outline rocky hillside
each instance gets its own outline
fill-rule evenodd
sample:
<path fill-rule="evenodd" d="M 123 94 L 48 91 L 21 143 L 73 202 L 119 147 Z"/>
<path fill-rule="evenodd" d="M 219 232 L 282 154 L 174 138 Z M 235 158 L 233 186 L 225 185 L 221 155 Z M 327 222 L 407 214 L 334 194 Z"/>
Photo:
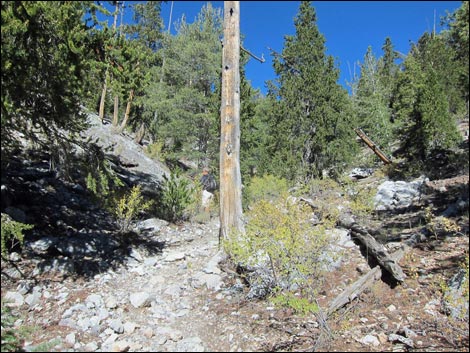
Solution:
<path fill-rule="evenodd" d="M 27 235 L 23 247 L 10 254 L 8 261 L 2 259 L 2 300 L 10 309 L 14 320 L 11 327 L 23 337 L 21 344 L 23 350 L 58 351 L 304 351 L 468 351 L 468 204 L 468 170 L 432 180 L 425 176 L 411 181 L 395 180 L 376 174 L 354 181 L 356 186 L 374 188 L 375 213 L 338 226 L 336 250 L 340 257 L 322 283 L 318 304 L 322 310 L 317 314 L 300 315 L 289 309 L 276 307 L 268 299 L 253 299 L 252 289 L 225 259 L 218 245 L 218 220 L 216 215 L 202 223 L 188 222 L 175 225 L 146 213 L 133 223 L 132 231 L 123 236 L 118 233 L 115 216 L 98 205 L 86 187 L 84 174 L 68 180 L 50 165 L 51 154 L 31 149 L 28 153 L 14 157 L 2 178 L 2 212 L 17 221 L 36 225 Z M 142 146 L 135 144 L 130 137 L 113 133 L 111 125 L 101 125 L 92 114 L 90 128 L 83 136 L 90 141 L 73 152 L 76 159 L 97 146 L 102 147 L 113 168 L 128 185 L 142 184 L 149 195 L 157 189 L 168 168 L 145 155 Z M 404 280 L 397 282 L 359 238 L 368 233 L 381 247 L 383 253 L 394 254 L 397 248 L 403 255 L 395 261 L 404 274 Z M 327 196 L 329 190 L 318 190 L 304 199 L 314 204 Z M 351 293 L 347 301 L 336 307 L 331 306 L 343 293 Z M 7 331 L 2 315 L 2 342 Z M 346 206 L 341 195 L 337 195 L 337 205 Z"/>

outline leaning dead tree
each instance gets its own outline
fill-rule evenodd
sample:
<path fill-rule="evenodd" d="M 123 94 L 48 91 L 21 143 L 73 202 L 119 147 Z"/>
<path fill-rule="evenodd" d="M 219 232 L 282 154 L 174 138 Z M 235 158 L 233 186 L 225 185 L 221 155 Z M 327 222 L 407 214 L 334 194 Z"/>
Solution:
<path fill-rule="evenodd" d="M 228 239 L 230 231 L 243 231 L 241 192 L 241 177 L 239 157 L 240 145 L 240 74 L 239 69 L 240 47 L 240 6 L 239 1 L 224 1 L 224 33 L 222 67 L 222 84 L 220 117 L 221 121 L 220 154 L 220 230 L 219 239 Z"/>
<path fill-rule="evenodd" d="M 366 144 L 383 162 L 384 164 L 388 164 L 392 163 L 391 161 L 380 149 L 362 130 L 362 129 L 355 128 L 354 130 L 356 133 Z"/>

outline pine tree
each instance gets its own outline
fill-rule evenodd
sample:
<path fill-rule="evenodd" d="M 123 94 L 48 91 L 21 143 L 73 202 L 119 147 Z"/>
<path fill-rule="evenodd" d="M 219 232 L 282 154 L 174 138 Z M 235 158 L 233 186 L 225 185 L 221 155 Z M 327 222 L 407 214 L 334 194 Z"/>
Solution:
<path fill-rule="evenodd" d="M 462 5 L 453 13 L 448 15 L 444 20 L 448 24 L 449 30 L 442 34 L 453 51 L 456 62 L 458 65 L 458 87 L 462 98 L 466 107 L 466 116 L 468 120 L 469 100 L 469 21 L 469 1 L 462 1 Z"/>
<path fill-rule="evenodd" d="M 400 128 L 402 145 L 401 154 L 415 160 L 425 161 L 433 149 L 451 147 L 457 142 L 459 138 L 454 119 L 450 115 L 448 98 L 446 95 L 445 86 L 439 79 L 439 75 L 433 64 L 419 59 L 420 53 L 419 49 L 415 45 L 406 59 L 404 65 L 404 71 L 399 74 L 394 95 L 393 108 L 396 114 Z"/>
<path fill-rule="evenodd" d="M 295 21 L 296 35 L 286 36 L 282 55 L 274 57 L 274 68 L 277 75 L 278 91 L 280 102 L 279 113 L 273 125 L 273 131 L 276 135 L 277 141 L 275 161 L 284 176 L 293 179 L 304 179 L 322 177 L 324 171 L 330 171 L 333 175 L 340 172 L 354 151 L 353 132 L 350 120 L 352 115 L 346 91 L 338 85 L 339 72 L 332 57 L 326 55 L 325 39 L 316 26 L 316 13 L 310 2 L 302 2 Z"/>
<path fill-rule="evenodd" d="M 42 133 L 51 140 L 62 139 L 59 128 L 75 132 L 81 131 L 85 125 L 85 117 L 81 113 L 80 102 L 83 97 L 82 80 L 87 67 L 85 59 L 88 49 L 88 23 L 82 20 L 94 10 L 85 2 L 1 2 L 2 22 L 2 43 L 1 50 L 2 58 L 1 123 L 2 153 L 10 149 L 15 143 L 14 132 L 19 131 L 28 138 L 35 139 L 38 132 Z"/>
<path fill-rule="evenodd" d="M 188 24 L 183 17 L 177 26 L 177 32 L 176 36 L 165 38 L 162 54 L 165 58 L 165 65 L 163 74 L 159 69 L 154 69 L 153 73 L 154 77 L 162 77 L 162 80 L 154 80 L 146 90 L 148 109 L 153 112 L 151 128 L 156 140 L 165 141 L 165 154 L 169 160 L 176 161 L 182 157 L 193 159 L 201 166 L 215 160 L 218 153 L 218 138 L 220 99 L 221 46 L 220 39 L 222 32 L 222 13 L 208 4 L 202 8 L 194 24 Z"/>

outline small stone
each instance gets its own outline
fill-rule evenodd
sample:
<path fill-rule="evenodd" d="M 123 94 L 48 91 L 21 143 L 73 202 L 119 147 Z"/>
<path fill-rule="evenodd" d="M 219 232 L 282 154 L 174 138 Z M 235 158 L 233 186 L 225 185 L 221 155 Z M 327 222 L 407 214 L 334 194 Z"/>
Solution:
<path fill-rule="evenodd" d="M 133 322 L 127 322 L 123 324 L 124 328 L 124 332 L 127 334 L 132 334 L 134 332 L 137 325 Z"/>
<path fill-rule="evenodd" d="M 154 333 L 152 329 L 150 328 L 145 328 L 143 332 L 144 336 L 149 339 L 153 337 Z"/>
<path fill-rule="evenodd" d="M 363 338 L 359 340 L 359 342 L 364 344 L 367 345 L 379 346 L 380 344 L 379 339 L 375 336 L 370 334 L 363 337 Z"/>
<path fill-rule="evenodd" d="M 71 347 L 73 347 L 74 346 L 76 342 L 76 338 L 75 333 L 69 333 L 65 338 L 65 343 Z"/>

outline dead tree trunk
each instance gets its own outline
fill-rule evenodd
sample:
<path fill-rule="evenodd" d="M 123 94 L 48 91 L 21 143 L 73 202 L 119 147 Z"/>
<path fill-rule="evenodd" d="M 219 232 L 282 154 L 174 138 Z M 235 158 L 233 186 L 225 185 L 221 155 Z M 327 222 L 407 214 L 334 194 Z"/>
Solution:
<path fill-rule="evenodd" d="M 145 134 L 145 124 L 143 123 L 142 122 L 137 132 L 135 137 L 135 141 L 136 143 L 141 144 L 142 141 Z"/>
<path fill-rule="evenodd" d="M 134 89 L 131 89 L 129 96 L 129 97 L 126 108 L 124 119 L 121 124 L 119 128 L 119 132 L 122 132 L 126 126 L 129 119 L 131 106 L 133 98 L 134 98 Z"/>
<path fill-rule="evenodd" d="M 239 69 L 240 47 L 240 6 L 239 1 L 224 1 L 224 35 L 222 69 L 221 119 L 220 160 L 220 239 L 227 239 L 232 231 L 243 232 L 244 228 L 242 218 L 241 187 L 241 176 L 239 159 L 240 141 L 240 76 Z"/>
<path fill-rule="evenodd" d="M 380 266 L 377 266 L 370 270 L 370 271 L 348 287 L 330 303 L 330 305 L 327 311 L 327 316 L 329 316 L 342 307 L 347 304 L 351 302 L 361 294 L 365 289 L 369 287 L 377 280 L 382 277 L 382 271 Z M 390 255 L 394 261 L 398 261 L 404 256 L 405 250 L 401 249 Z"/>
<path fill-rule="evenodd" d="M 339 224 L 343 227 L 351 230 L 351 236 L 357 239 L 364 245 L 368 255 L 369 254 L 372 255 L 382 267 L 386 270 L 399 282 L 403 282 L 406 276 L 402 269 L 398 264 L 397 261 L 392 258 L 385 247 L 385 246 L 377 242 L 374 237 L 371 236 L 367 230 L 363 227 L 354 222 L 350 222 L 344 218 L 339 220 Z"/>
<path fill-rule="evenodd" d="M 353 129 L 356 133 L 367 145 L 383 162 L 385 164 L 390 164 L 391 160 L 385 156 L 385 155 L 375 143 L 360 129 Z"/>
<path fill-rule="evenodd" d="M 102 91 L 101 96 L 99 110 L 99 118 L 103 123 L 104 117 L 105 102 L 107 90 L 108 72 L 108 69 L 106 69 L 105 76 L 105 80 L 104 82 Z"/>
<path fill-rule="evenodd" d="M 114 109 L 113 122 L 113 126 L 117 127 L 118 125 L 118 120 L 119 120 L 118 116 L 119 108 L 119 99 L 117 95 L 115 95 L 114 100 Z"/>

